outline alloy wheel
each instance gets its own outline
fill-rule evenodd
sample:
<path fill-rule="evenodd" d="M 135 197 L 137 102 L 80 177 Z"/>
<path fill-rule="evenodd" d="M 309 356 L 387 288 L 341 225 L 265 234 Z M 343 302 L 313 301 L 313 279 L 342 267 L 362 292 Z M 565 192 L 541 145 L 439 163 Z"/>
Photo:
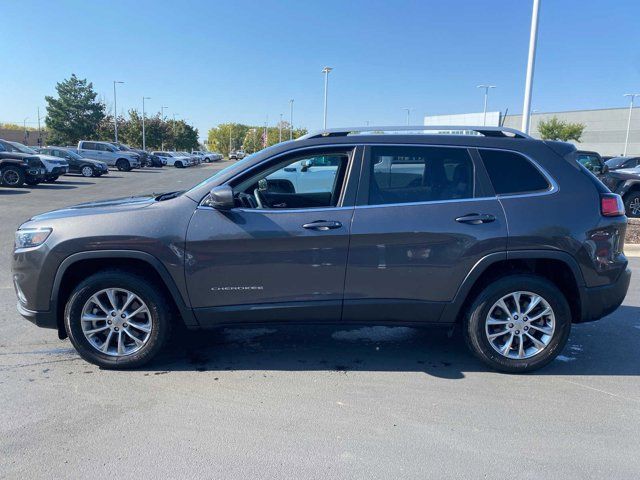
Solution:
<path fill-rule="evenodd" d="M 128 290 L 119 288 L 110 288 L 101 290 L 92 295 L 84 304 L 81 316 L 81 327 L 86 339 L 99 352 L 115 357 L 130 355 L 140 350 L 148 342 L 153 326 L 153 320 L 146 304 L 139 296 Z"/>
<path fill-rule="evenodd" d="M 516 291 L 502 297 L 490 308 L 485 320 L 485 329 L 486 337 L 494 350 L 504 357 L 517 360 L 530 358 L 539 354 L 547 348 L 554 335 L 556 323 L 554 312 L 549 303 L 540 295 L 525 291 Z"/>
<path fill-rule="evenodd" d="M 91 167 L 87 166 L 86 166 L 82 168 L 82 175 L 86 177 L 91 177 L 93 174 L 93 170 Z"/>
<path fill-rule="evenodd" d="M 18 184 L 20 180 L 19 174 L 15 171 L 10 169 L 5 171 L 3 175 L 2 180 L 4 184 L 9 186 L 13 186 Z"/>
<path fill-rule="evenodd" d="M 640 216 L 640 197 L 636 196 L 629 204 L 629 208 L 630 210 L 632 215 L 636 216 Z"/>

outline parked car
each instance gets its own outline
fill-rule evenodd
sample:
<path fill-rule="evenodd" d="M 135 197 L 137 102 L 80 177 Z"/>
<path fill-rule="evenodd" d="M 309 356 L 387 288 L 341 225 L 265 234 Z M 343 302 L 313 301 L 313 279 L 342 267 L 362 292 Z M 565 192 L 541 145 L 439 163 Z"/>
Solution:
<path fill-rule="evenodd" d="M 37 155 L 41 161 L 45 168 L 46 172 L 43 178 L 35 176 L 27 176 L 24 181 L 29 185 L 36 185 L 44 181 L 45 182 L 53 183 L 62 175 L 66 174 L 69 168 L 68 163 L 64 160 L 42 154 L 18 142 L 7 141 L 3 141 L 5 149 L 28 155 Z"/>
<path fill-rule="evenodd" d="M 63 147 L 51 146 L 40 148 L 41 153 L 51 156 L 63 159 L 69 164 L 69 173 L 77 173 L 82 175 L 85 177 L 98 177 L 109 173 L 108 165 L 104 162 L 85 158 L 79 155 L 76 150 Z"/>
<path fill-rule="evenodd" d="M 640 165 L 640 157 L 630 157 L 620 156 L 618 157 L 613 157 L 605 161 L 610 170 L 633 168 Z"/>
<path fill-rule="evenodd" d="M 246 155 L 244 151 L 242 150 L 234 150 L 230 152 L 229 157 L 230 160 L 242 160 Z"/>
<path fill-rule="evenodd" d="M 195 150 L 191 153 L 199 155 L 205 163 L 209 163 L 217 161 L 221 159 L 222 157 L 221 155 L 213 152 L 203 151 L 197 151 Z"/>
<path fill-rule="evenodd" d="M 191 154 L 185 151 L 176 151 L 175 153 L 184 157 L 185 157 L 189 158 L 190 164 L 193 166 L 197 165 L 201 163 L 200 157 L 194 154 Z"/>
<path fill-rule="evenodd" d="M 582 151 L 576 151 L 576 157 L 577 161 L 593 173 L 613 192 L 621 196 L 624 203 L 627 216 L 636 218 L 640 217 L 640 168 L 610 170 L 609 164 L 603 161 L 598 152 Z"/>
<path fill-rule="evenodd" d="M 77 153 L 83 157 L 101 161 L 110 166 L 114 166 L 120 171 L 129 171 L 135 168 L 140 168 L 141 164 L 139 155 L 133 152 L 121 150 L 109 142 L 90 141 L 82 140 L 78 142 Z"/>
<path fill-rule="evenodd" d="M 58 329 L 60 338 L 67 336 L 83 358 L 105 368 L 132 368 L 150 361 L 165 343 L 174 320 L 194 329 L 273 321 L 285 322 L 435 325 L 461 329 L 471 351 L 492 368 L 510 372 L 532 371 L 549 363 L 564 349 L 573 323 L 597 320 L 617 309 L 626 295 L 631 275 L 622 249 L 627 223 L 621 199 L 577 162 L 573 144 L 536 140 L 519 131 L 500 127 L 464 127 L 480 135 L 350 134 L 358 129 L 324 131 L 264 149 L 220 171 L 189 190 L 84 204 L 34 216 L 18 228 L 13 259 L 13 275 L 20 313 L 38 326 Z M 275 172 L 318 159 L 330 163 L 334 180 L 325 192 L 272 191 L 267 178 Z"/>
<path fill-rule="evenodd" d="M 12 149 L 8 149 L 6 141 L 0 140 L 0 185 L 7 187 L 21 187 L 25 182 L 29 181 L 30 183 L 44 181 L 46 170 L 44 165 L 38 156 L 22 153 Z"/>
<path fill-rule="evenodd" d="M 151 153 L 147 153 L 148 157 L 149 165 L 147 166 L 158 168 L 162 168 L 165 164 L 166 166 L 166 162 L 156 155 L 154 155 Z"/>
<path fill-rule="evenodd" d="M 177 154 L 176 152 L 155 151 L 151 154 L 158 156 L 166 165 L 173 166 L 177 168 L 185 168 L 191 166 L 190 158 Z"/>

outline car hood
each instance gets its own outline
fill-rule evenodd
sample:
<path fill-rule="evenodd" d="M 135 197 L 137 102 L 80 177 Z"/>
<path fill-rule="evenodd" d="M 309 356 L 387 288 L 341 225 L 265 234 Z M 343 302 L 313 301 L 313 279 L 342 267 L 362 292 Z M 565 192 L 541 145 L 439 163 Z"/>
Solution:
<path fill-rule="evenodd" d="M 139 196 L 114 199 L 83 203 L 44 213 L 32 217 L 30 221 L 38 221 L 88 215 L 105 214 L 126 211 L 132 211 L 144 208 L 156 203 L 156 199 L 159 194 L 153 193 Z"/>
<path fill-rule="evenodd" d="M 635 169 L 625 169 L 611 170 L 606 174 L 613 178 L 625 180 L 633 179 L 640 180 L 640 170 L 633 168 Z"/>
<path fill-rule="evenodd" d="M 40 154 L 36 155 L 44 162 L 53 163 L 51 164 L 60 165 L 67 164 L 67 162 L 57 157 L 46 155 Z"/>

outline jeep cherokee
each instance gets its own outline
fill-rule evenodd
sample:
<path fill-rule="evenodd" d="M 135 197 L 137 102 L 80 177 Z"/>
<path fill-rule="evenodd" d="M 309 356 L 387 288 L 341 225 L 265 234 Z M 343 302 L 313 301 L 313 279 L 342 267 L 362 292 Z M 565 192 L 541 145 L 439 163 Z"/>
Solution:
<path fill-rule="evenodd" d="M 393 325 L 436 325 L 461 328 L 469 348 L 490 367 L 507 372 L 527 372 L 548 364 L 565 346 L 572 323 L 596 320 L 615 310 L 624 299 L 631 278 L 623 251 L 626 222 L 622 200 L 576 161 L 575 146 L 559 142 L 539 141 L 513 129 L 490 127 L 373 127 L 326 131 L 272 146 L 229 166 L 187 191 L 88 203 L 35 216 L 17 230 L 12 269 L 20 314 L 39 326 L 57 329 L 61 339 L 68 336 L 82 358 L 106 368 L 132 368 L 151 360 L 166 341 L 174 321 L 193 329 L 262 322 L 357 323 Z M 475 135 L 425 134 L 429 130 L 474 131 Z"/>

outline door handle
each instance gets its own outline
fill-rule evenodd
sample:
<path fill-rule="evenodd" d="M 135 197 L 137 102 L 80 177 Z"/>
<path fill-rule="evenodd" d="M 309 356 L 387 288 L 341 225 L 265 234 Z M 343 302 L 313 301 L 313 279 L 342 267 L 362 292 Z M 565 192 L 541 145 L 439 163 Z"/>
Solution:
<path fill-rule="evenodd" d="M 455 219 L 457 222 L 475 225 L 492 222 L 496 220 L 495 216 L 490 214 L 481 214 L 471 213 L 473 214 L 468 214 L 464 216 L 459 217 Z"/>
<path fill-rule="evenodd" d="M 308 223 L 303 225 L 303 228 L 307 229 L 323 231 L 340 228 L 342 226 L 341 222 L 335 221 L 330 221 L 321 220 Z"/>

